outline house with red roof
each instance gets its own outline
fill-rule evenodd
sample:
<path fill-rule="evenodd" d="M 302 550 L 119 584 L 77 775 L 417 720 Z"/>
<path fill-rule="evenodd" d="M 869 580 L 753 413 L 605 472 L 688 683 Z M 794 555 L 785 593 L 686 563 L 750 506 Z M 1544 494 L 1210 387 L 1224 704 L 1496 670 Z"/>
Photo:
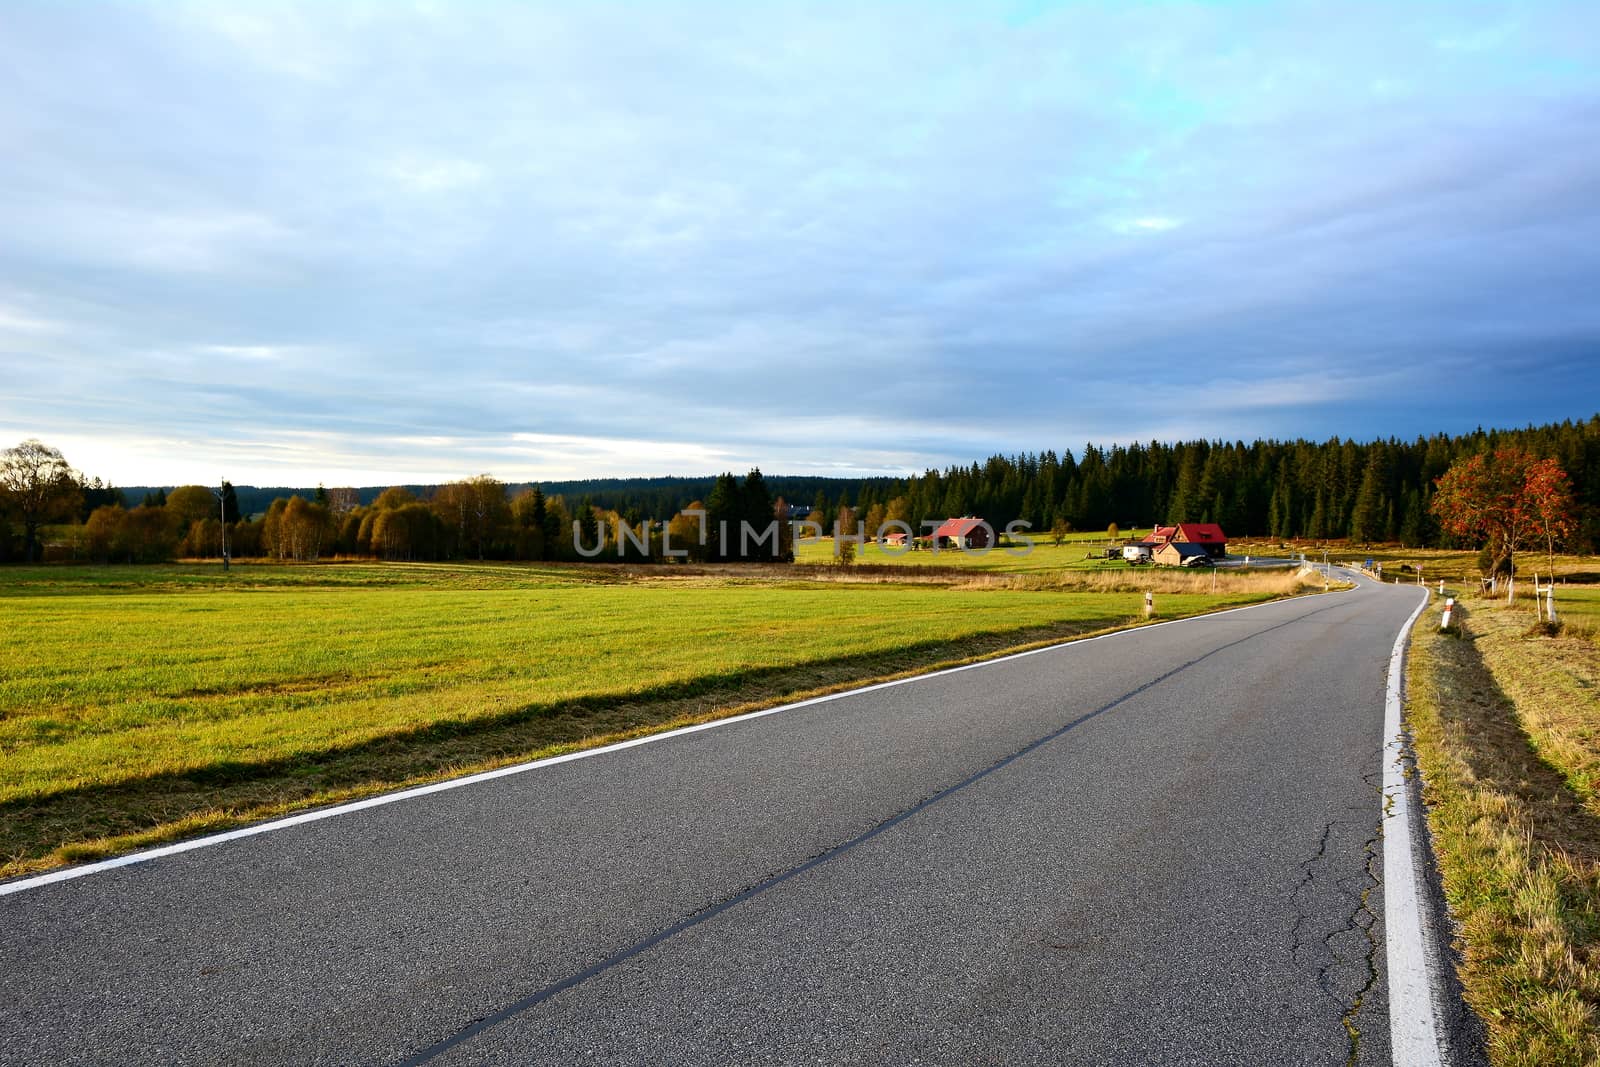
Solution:
<path fill-rule="evenodd" d="M 937 548 L 975 549 L 979 550 L 992 547 L 992 530 L 983 519 L 970 516 L 946 519 L 930 536 L 931 543 Z"/>
<path fill-rule="evenodd" d="M 1157 546 L 1173 543 L 1189 543 L 1203 545 L 1210 558 L 1222 558 L 1226 556 L 1226 535 L 1219 524 L 1212 523 L 1182 523 L 1169 526 L 1157 526 L 1148 539 L 1148 543 Z"/>

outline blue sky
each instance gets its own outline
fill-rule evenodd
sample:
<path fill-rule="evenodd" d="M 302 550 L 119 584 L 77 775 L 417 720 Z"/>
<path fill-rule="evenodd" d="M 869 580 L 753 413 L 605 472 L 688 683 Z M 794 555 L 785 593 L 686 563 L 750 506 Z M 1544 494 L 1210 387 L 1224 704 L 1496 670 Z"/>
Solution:
<path fill-rule="evenodd" d="M 0 26 L 0 444 L 40 436 L 82 470 L 124 483 L 378 484 L 492 473 L 507 479 L 705 472 L 758 463 L 771 473 L 901 471 L 1006 452 L 1155 438 L 1406 435 L 1593 415 L 1600 395 L 1600 4 L 917 4 L 852 5 L 8 3 Z"/>

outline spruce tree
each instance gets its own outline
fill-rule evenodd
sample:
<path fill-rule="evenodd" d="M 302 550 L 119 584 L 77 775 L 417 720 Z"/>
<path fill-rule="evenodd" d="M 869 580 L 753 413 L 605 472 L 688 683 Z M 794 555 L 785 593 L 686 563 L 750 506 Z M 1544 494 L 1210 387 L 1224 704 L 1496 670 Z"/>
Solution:
<path fill-rule="evenodd" d="M 709 543 L 707 556 L 711 561 L 720 562 L 739 557 L 739 524 L 743 515 L 741 494 L 738 482 L 730 471 L 719 475 L 706 504 Z"/>
<path fill-rule="evenodd" d="M 756 467 L 749 471 L 740 494 L 741 519 L 752 530 L 750 553 L 752 558 L 771 558 L 773 551 L 771 539 L 763 540 L 759 549 L 755 544 L 755 538 L 768 537 L 768 531 L 774 520 L 773 500 L 760 469 Z M 740 533 L 730 532 L 730 548 L 737 552 L 741 550 L 744 542 Z M 777 551 L 781 554 L 781 534 Z"/>
<path fill-rule="evenodd" d="M 819 488 L 813 500 L 808 519 L 822 528 L 825 534 L 829 529 L 830 507 L 825 491 Z"/>
<path fill-rule="evenodd" d="M 1157 516 L 1157 522 L 1166 525 L 1196 521 L 1201 505 L 1198 498 L 1201 466 L 1196 449 L 1187 449 L 1184 454 L 1177 481 L 1167 508 L 1165 516 Z"/>
<path fill-rule="evenodd" d="M 1357 542 L 1368 543 L 1380 540 L 1384 534 L 1388 511 L 1383 489 L 1387 476 L 1385 458 L 1381 445 L 1374 445 L 1364 470 L 1353 508 L 1350 526 L 1350 537 Z"/>

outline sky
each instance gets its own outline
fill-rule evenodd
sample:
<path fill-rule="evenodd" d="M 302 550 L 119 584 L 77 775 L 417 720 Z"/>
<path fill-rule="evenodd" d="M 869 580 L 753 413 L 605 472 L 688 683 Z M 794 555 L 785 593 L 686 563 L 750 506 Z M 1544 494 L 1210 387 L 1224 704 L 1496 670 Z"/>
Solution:
<path fill-rule="evenodd" d="M 906 472 L 1007 453 L 1156 439 L 1391 437 L 1593 416 L 1600 397 L 1600 3 L 870 3 L 866 4 L 114 3 L 8 0 L 0 8 L 0 448 L 33 436 L 61 449 L 78 470 L 121 484 L 379 485 L 493 474 L 509 481 L 619 475 Z"/>

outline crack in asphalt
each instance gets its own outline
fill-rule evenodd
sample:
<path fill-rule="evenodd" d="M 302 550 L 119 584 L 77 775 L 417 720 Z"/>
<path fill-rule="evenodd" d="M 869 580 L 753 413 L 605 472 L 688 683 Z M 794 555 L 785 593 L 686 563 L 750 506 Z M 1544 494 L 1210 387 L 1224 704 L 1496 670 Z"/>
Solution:
<path fill-rule="evenodd" d="M 1147 681 L 1103 705 L 1078 716 L 988 766 L 951 785 L 930 794 L 852 838 L 805 859 L 797 865 L 767 877 L 660 930 L 616 952 L 583 969 L 481 1017 L 415 1053 L 396 1062 L 395 1067 L 419 1067 L 488 1030 L 610 970 L 672 938 L 806 872 L 845 854 L 933 805 L 964 790 L 1084 724 L 1103 715 L 1210 658 L 1272 632 L 1348 605 L 1341 600 L 1264 628 L 1218 646 Z M 1058 647 L 1069 648 L 1073 642 Z"/>
<path fill-rule="evenodd" d="M 1324 824 L 1314 853 L 1302 864 L 1303 875 L 1290 897 L 1297 911 L 1291 934 L 1291 960 L 1313 974 L 1320 991 L 1340 1010 L 1340 1021 L 1348 1040 L 1347 1067 L 1358 1064 L 1362 1032 L 1357 1020 L 1379 977 L 1378 956 L 1381 947 L 1376 932 L 1378 918 L 1372 893 L 1383 884 L 1380 874 L 1382 822 L 1364 823 L 1369 814 L 1365 806 L 1345 809 L 1353 818 L 1334 818 Z M 1345 854 L 1340 850 L 1329 851 L 1338 830 L 1357 831 L 1365 824 L 1373 827 L 1361 844 L 1360 874 L 1330 877 L 1335 856 Z M 1319 916 L 1330 914 L 1330 907 L 1317 907 L 1317 897 L 1326 895 L 1349 902 L 1345 918 L 1322 933 L 1313 927 Z M 1369 764 L 1378 768 L 1361 776 L 1363 782 L 1381 797 L 1381 748 Z M 1361 950 L 1354 953 L 1350 943 L 1359 934 Z"/>
<path fill-rule="evenodd" d="M 1355 1067 L 1358 1061 L 1362 1033 L 1356 1022 L 1366 999 L 1378 980 L 1377 954 L 1380 948 L 1375 932 L 1377 916 L 1370 903 L 1372 893 L 1382 882 L 1374 868 L 1380 857 L 1380 844 L 1382 833 L 1380 825 L 1365 843 L 1366 860 L 1364 867 L 1367 883 L 1360 892 L 1358 909 L 1351 919 L 1352 926 L 1360 928 L 1368 943 L 1365 959 L 1367 974 L 1365 982 L 1355 995 L 1342 1019 L 1350 1042 L 1346 1067 Z"/>

